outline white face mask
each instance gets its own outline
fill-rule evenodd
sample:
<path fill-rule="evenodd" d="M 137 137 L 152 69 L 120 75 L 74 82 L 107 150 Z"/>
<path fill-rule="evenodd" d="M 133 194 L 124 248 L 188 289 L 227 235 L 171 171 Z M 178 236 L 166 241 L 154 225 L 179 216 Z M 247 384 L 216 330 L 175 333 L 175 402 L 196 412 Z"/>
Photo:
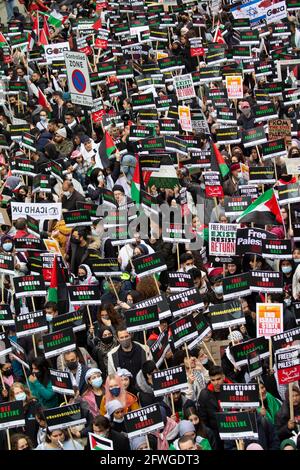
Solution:
<path fill-rule="evenodd" d="M 186 266 L 185 269 L 186 272 L 190 271 L 191 269 L 196 268 L 193 264 L 192 266 Z"/>
<path fill-rule="evenodd" d="M 104 176 L 102 175 L 98 175 L 97 180 L 100 182 L 104 181 Z"/>
<path fill-rule="evenodd" d="M 63 191 L 63 195 L 67 197 L 68 199 L 71 195 L 70 191 Z"/>

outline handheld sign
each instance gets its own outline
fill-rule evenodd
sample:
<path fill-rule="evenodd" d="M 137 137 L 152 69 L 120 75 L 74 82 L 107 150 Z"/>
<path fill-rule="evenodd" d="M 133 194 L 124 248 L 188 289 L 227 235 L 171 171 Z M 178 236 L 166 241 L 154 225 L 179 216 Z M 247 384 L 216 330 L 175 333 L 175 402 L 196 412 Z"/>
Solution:
<path fill-rule="evenodd" d="M 15 274 L 14 265 L 14 256 L 9 254 L 5 254 L 1 253 L 0 256 L 0 270 L 1 274 L 9 274 L 13 275 Z"/>
<path fill-rule="evenodd" d="M 197 313 L 193 318 L 194 324 L 195 324 L 198 335 L 193 341 L 188 344 L 188 349 L 191 350 L 199 343 L 203 341 L 203 340 L 208 334 L 211 330 L 211 328 L 206 319 L 202 313 Z"/>
<path fill-rule="evenodd" d="M 63 214 L 63 218 L 67 227 L 86 226 L 92 225 L 92 220 L 91 222 L 90 214 L 88 210 L 80 209 L 78 210 L 71 211 L 65 212 Z"/>
<path fill-rule="evenodd" d="M 125 428 L 128 436 L 130 438 L 143 435 L 156 430 L 160 429 L 164 427 L 163 419 L 161 414 L 160 409 L 158 404 L 152 404 L 152 405 L 144 407 L 134 411 L 125 414 L 124 419 Z"/>
<path fill-rule="evenodd" d="M 250 271 L 250 287 L 251 291 L 258 292 L 262 292 L 262 291 L 266 293 L 271 292 L 282 292 L 283 286 L 283 276 L 281 272 L 257 271 Z"/>
<path fill-rule="evenodd" d="M 259 406 L 259 393 L 258 384 L 238 384 L 222 384 L 220 390 L 220 406 L 223 408 L 253 408 Z"/>
<path fill-rule="evenodd" d="M 10 338 L 11 347 L 12 345 L 12 350 L 11 354 L 14 359 L 18 361 L 18 362 L 29 370 L 30 370 L 30 366 L 29 366 L 28 362 L 24 348 L 12 340 Z"/>
<path fill-rule="evenodd" d="M 261 358 L 265 358 L 269 356 L 269 345 L 268 341 L 265 337 L 261 336 L 262 337 L 255 338 L 230 347 L 230 353 L 234 359 L 234 362 L 239 366 L 247 364 L 248 359 L 254 352 Z"/>
<path fill-rule="evenodd" d="M 7 402 L 2 403 L 0 407 L 0 430 L 3 430 L 20 426 L 25 426 L 25 422 L 23 402 L 16 400 L 15 401 Z"/>
<path fill-rule="evenodd" d="M 0 346 L 0 357 L 6 355 L 12 351 L 12 347 L 10 341 L 8 337 L 8 333 L 4 331 L 0 333 L 0 342 L 2 343 Z M 4 349 L 1 349 L 2 348 Z"/>
<path fill-rule="evenodd" d="M 211 197 L 223 197 L 224 195 L 219 172 L 215 171 L 207 171 L 203 173 L 205 186 L 205 193 L 206 197 L 210 198 Z"/>
<path fill-rule="evenodd" d="M 262 362 L 259 356 L 255 350 L 254 352 L 250 354 L 247 360 L 248 370 L 249 375 L 250 379 L 256 378 L 262 374 L 263 370 L 262 366 Z"/>
<path fill-rule="evenodd" d="M 58 315 L 58 316 L 53 318 L 52 322 L 53 332 L 55 332 L 68 327 L 72 327 L 74 332 L 81 331 L 86 329 L 86 326 L 84 322 L 83 324 L 83 313 L 79 311 L 75 311 L 77 312 L 70 312 L 63 314 Z"/>
<path fill-rule="evenodd" d="M 159 272 L 163 271 L 167 269 L 164 259 L 157 253 L 153 253 L 153 254 L 141 256 L 137 258 L 132 260 L 134 268 L 136 275 L 140 278 Z"/>
<path fill-rule="evenodd" d="M 81 412 L 80 403 L 75 403 L 73 404 L 44 410 L 45 419 L 49 430 L 53 431 L 57 429 L 62 429 L 77 425 L 86 423 L 86 418 L 81 417 Z"/>
<path fill-rule="evenodd" d="M 228 302 L 225 302 L 222 304 L 213 305 L 209 306 L 209 311 L 212 324 L 212 329 L 215 330 L 221 329 L 245 323 L 246 321 L 245 317 L 241 309 L 241 305 L 239 301 L 236 300 Z"/>
<path fill-rule="evenodd" d="M 276 240 L 262 240 L 262 258 L 279 259 L 284 259 L 282 260 L 292 259 L 292 253 L 291 240 L 284 240 L 280 239 Z"/>
<path fill-rule="evenodd" d="M 64 352 L 71 351 L 75 350 L 76 346 L 76 341 L 74 333 L 72 328 L 67 328 L 62 330 L 52 333 L 43 336 L 44 354 L 46 359 L 56 356 Z"/>
<path fill-rule="evenodd" d="M 66 395 L 70 395 L 74 396 L 75 394 L 72 383 L 71 377 L 69 372 L 52 369 L 49 369 L 51 382 L 53 391 L 60 394 Z"/>
<path fill-rule="evenodd" d="M 0 326 L 13 325 L 15 324 L 10 307 L 8 304 L 0 304 Z"/>
<path fill-rule="evenodd" d="M 74 305 L 101 305 L 100 292 L 98 286 L 92 285 L 79 285 L 71 286 L 67 286 L 69 295 L 70 303 Z"/>
<path fill-rule="evenodd" d="M 223 300 L 229 300 L 239 297 L 243 297 L 251 294 L 250 285 L 250 276 L 248 272 L 237 275 L 230 276 L 223 278 L 222 283 L 223 281 Z"/>
<path fill-rule="evenodd" d="M 250 227 L 252 228 L 241 228 L 237 229 L 236 238 L 236 255 L 241 256 L 246 253 L 261 254 L 262 252 L 263 241 L 265 240 L 276 239 L 276 236 L 270 232 L 261 229 Z"/>
<path fill-rule="evenodd" d="M 188 384 L 186 372 L 184 366 L 177 366 L 170 368 L 166 369 L 153 373 L 153 384 L 154 396 L 163 396 L 168 393 L 172 393 L 179 390 L 183 391 L 188 388 Z"/>
<path fill-rule="evenodd" d="M 38 333 L 39 332 L 44 332 L 48 331 L 48 327 L 45 313 L 41 310 L 42 311 L 31 312 L 17 315 L 15 320 L 16 328 L 16 334 L 17 338 L 18 338 Z"/>
<path fill-rule="evenodd" d="M 300 377 L 300 351 L 298 348 L 292 349 L 294 348 L 289 348 L 288 350 L 276 353 L 276 359 L 278 379 L 279 384 L 283 385 L 299 381 Z"/>
<path fill-rule="evenodd" d="M 92 451 L 105 450 L 113 450 L 113 441 L 102 436 L 97 435 L 89 432 L 88 434 L 89 436 L 89 440 L 90 448 Z"/>
<path fill-rule="evenodd" d="M 281 185 L 277 187 L 278 197 L 279 197 L 278 202 L 280 206 L 282 205 L 300 202 L 300 193 L 299 184 L 297 183 L 285 185 Z"/>
<path fill-rule="evenodd" d="M 264 336 L 265 338 L 269 338 L 274 335 L 281 333 L 283 330 L 283 305 L 274 303 L 267 303 L 263 304 L 258 302 L 256 305 L 256 318 L 257 332 L 257 336 Z"/>
<path fill-rule="evenodd" d="M 194 286 L 194 283 L 192 277 L 189 273 L 177 272 L 172 272 L 168 273 L 168 280 L 169 280 L 168 284 L 171 292 L 181 292 Z"/>
<path fill-rule="evenodd" d="M 47 293 L 45 286 L 43 277 L 40 275 L 35 276 L 31 275 L 24 275 L 26 276 L 15 277 L 13 280 L 15 291 L 15 295 L 17 299 L 19 298 L 26 297 L 45 296 Z"/>
<path fill-rule="evenodd" d="M 237 232 L 238 224 L 209 223 L 209 255 L 215 255 L 230 256 L 235 255 L 236 251 L 236 236 Z"/>
<path fill-rule="evenodd" d="M 300 327 L 297 327 L 290 330 L 288 330 L 282 333 L 276 334 L 272 336 L 272 342 L 273 350 L 276 351 L 290 347 L 300 348 Z"/>
<path fill-rule="evenodd" d="M 183 318 L 178 319 L 170 324 L 170 328 L 172 333 L 172 340 L 175 348 L 177 348 L 186 342 L 188 342 L 198 337 L 198 333 L 196 329 L 192 314 L 190 314 Z"/>
<path fill-rule="evenodd" d="M 64 53 L 64 57 L 66 65 L 69 89 L 71 94 L 71 99 L 72 103 L 77 104 L 83 106 L 93 107 L 93 100 L 92 93 L 89 76 L 88 61 L 85 52 L 68 52 L 70 51 Z"/>
<path fill-rule="evenodd" d="M 175 294 L 170 296 L 168 300 L 173 316 L 175 317 L 185 314 L 183 313 L 191 312 L 195 310 L 200 309 L 204 307 L 204 303 L 201 297 L 201 295 L 198 289 L 199 288 L 195 288 L 195 287 L 184 291 L 179 294 Z"/>
<path fill-rule="evenodd" d="M 224 203 L 225 215 L 228 216 L 237 216 L 241 214 L 251 203 L 251 197 L 249 196 L 235 197 L 231 197 L 225 196 Z"/>
<path fill-rule="evenodd" d="M 173 81 L 176 92 L 176 93 L 178 100 L 187 100 L 196 96 L 193 82 L 191 74 L 187 74 L 185 75 L 177 75 L 173 77 Z"/>
<path fill-rule="evenodd" d="M 157 305 L 152 305 L 148 307 L 146 307 L 129 309 L 124 311 L 125 318 L 128 332 L 143 331 L 149 329 L 154 328 L 159 326 L 159 322 L 158 309 Z"/>
<path fill-rule="evenodd" d="M 76 208 L 79 209 L 87 210 L 90 216 L 91 220 L 95 220 L 99 217 L 96 216 L 97 208 L 99 207 L 95 204 L 87 202 L 79 201 L 77 201 L 76 204 Z"/>
<path fill-rule="evenodd" d="M 14 245 L 15 249 L 17 252 L 24 251 L 39 251 L 44 249 L 43 241 L 39 238 L 19 238 L 15 240 Z"/>
<path fill-rule="evenodd" d="M 253 430 L 253 427 L 249 412 L 244 411 L 238 412 L 216 413 L 216 417 L 219 434 L 221 440 L 250 439 L 254 439 L 258 437 L 257 425 Z"/>
<path fill-rule="evenodd" d="M 40 232 L 39 225 L 39 221 L 33 218 L 34 217 L 27 216 L 27 229 L 29 233 L 30 233 L 36 237 L 40 238 Z"/>
<path fill-rule="evenodd" d="M 150 348 L 154 362 L 155 362 L 157 367 L 159 368 L 162 363 L 164 359 L 166 354 L 170 349 L 169 341 L 168 336 L 168 331 L 163 331 L 159 336 L 155 342 L 150 347 Z"/>
<path fill-rule="evenodd" d="M 159 320 L 172 316 L 172 312 L 171 311 L 166 297 L 164 293 L 159 295 L 136 303 L 135 306 L 137 308 L 145 308 L 149 307 L 153 305 L 157 305 L 158 309 Z"/>

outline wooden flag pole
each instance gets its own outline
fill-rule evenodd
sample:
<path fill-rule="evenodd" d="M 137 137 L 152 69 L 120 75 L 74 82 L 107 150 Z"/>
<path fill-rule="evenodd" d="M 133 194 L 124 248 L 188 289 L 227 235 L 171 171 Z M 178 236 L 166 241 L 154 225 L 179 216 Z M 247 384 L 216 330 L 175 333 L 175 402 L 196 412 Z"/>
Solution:
<path fill-rule="evenodd" d="M 157 279 L 156 278 L 154 274 L 152 276 L 154 280 L 158 294 L 159 296 L 160 294 L 160 290 Z"/>
<path fill-rule="evenodd" d="M 294 420 L 294 410 L 292 396 L 292 389 L 293 383 L 289 383 L 288 385 L 289 397 L 289 403 L 290 415 L 290 419 L 293 420 Z"/>
<path fill-rule="evenodd" d="M 175 409 L 174 398 L 173 393 L 171 393 L 170 396 L 171 400 L 172 414 L 173 415 L 177 414 L 176 413 Z"/>
<path fill-rule="evenodd" d="M 149 441 L 148 434 L 145 435 L 146 439 L 147 445 L 148 450 L 151 450 Z"/>
<path fill-rule="evenodd" d="M 90 324 L 90 327 L 93 327 L 92 318 L 91 319 L 91 314 L 90 309 L 88 304 L 87 306 L 87 311 Z"/>
<path fill-rule="evenodd" d="M 2 372 L 0 369 L 0 377 L 3 390 L 5 390 L 5 386 L 3 378 Z"/>
<path fill-rule="evenodd" d="M 11 450 L 11 446 L 10 435 L 8 427 L 6 430 L 7 440 L 8 446 L 8 450 Z"/>
<path fill-rule="evenodd" d="M 114 285 L 112 280 L 110 275 L 109 278 L 109 279 L 115 295 L 117 299 L 118 302 L 120 302 L 120 300 L 117 292 Z"/>
<path fill-rule="evenodd" d="M 180 268 L 180 263 L 179 248 L 179 243 L 176 243 L 177 258 L 178 270 L 179 272 Z"/>
<path fill-rule="evenodd" d="M 24 364 L 22 364 L 22 368 L 23 372 L 26 382 L 28 388 L 30 388 L 30 387 L 27 375 L 25 369 Z"/>
<path fill-rule="evenodd" d="M 146 332 L 144 329 L 143 331 L 144 345 L 147 346 L 147 343 Z"/>
<path fill-rule="evenodd" d="M 207 353 L 214 365 L 216 365 L 216 363 L 207 346 L 205 342 L 203 340 L 202 343 Z"/>

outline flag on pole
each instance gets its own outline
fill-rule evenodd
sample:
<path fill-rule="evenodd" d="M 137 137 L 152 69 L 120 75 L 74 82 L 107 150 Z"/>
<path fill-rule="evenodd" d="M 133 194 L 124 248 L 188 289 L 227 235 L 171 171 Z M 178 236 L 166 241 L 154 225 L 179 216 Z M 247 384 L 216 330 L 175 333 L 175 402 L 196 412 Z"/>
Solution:
<path fill-rule="evenodd" d="M 38 104 L 42 106 L 43 108 L 47 108 L 50 109 L 51 107 L 50 103 L 48 102 L 46 97 L 43 93 L 39 87 L 38 88 Z"/>
<path fill-rule="evenodd" d="M 109 133 L 106 130 L 103 138 L 99 146 L 99 155 L 103 168 L 108 168 L 110 164 L 109 159 L 112 154 L 116 151 L 116 148 L 113 140 Z"/>
<path fill-rule="evenodd" d="M 273 188 L 271 188 L 258 197 L 253 203 L 249 205 L 247 209 L 236 219 L 237 223 L 248 223 L 255 222 L 260 225 L 273 224 L 283 224 L 283 220 L 281 214 L 279 205 L 274 192 Z"/>
<path fill-rule="evenodd" d="M 0 48 L 2 48 L 2 47 L 7 45 L 7 42 L 3 34 L 2 33 L 1 31 L 0 34 Z"/>
<path fill-rule="evenodd" d="M 69 311 L 69 303 L 66 282 L 65 275 L 63 269 L 59 265 L 59 261 L 57 256 L 55 253 L 54 257 L 51 275 L 50 285 L 48 289 L 47 297 L 47 301 L 49 301 L 57 303 L 59 312 L 60 314 L 65 313 Z"/>
<path fill-rule="evenodd" d="M 46 17 L 44 17 L 44 20 L 43 27 L 40 31 L 39 37 L 39 41 L 41 45 L 45 46 L 49 44 L 48 39 L 49 36 L 50 38 L 50 34 L 48 25 Z"/>
<path fill-rule="evenodd" d="M 212 165 L 211 169 L 219 171 L 222 177 L 223 178 L 224 178 L 228 175 L 230 171 L 229 168 L 225 162 L 224 158 L 220 151 L 214 142 L 213 144 L 212 142 Z"/>
<path fill-rule="evenodd" d="M 28 35 L 28 51 L 32 51 L 33 48 L 35 43 L 38 43 L 39 36 L 38 33 L 38 16 L 37 16 L 34 18 L 32 30 Z"/>
<path fill-rule="evenodd" d="M 102 24 L 100 16 L 95 22 L 92 27 L 92 29 L 97 30 L 101 29 L 102 28 Z"/>
<path fill-rule="evenodd" d="M 141 202 L 140 199 L 140 193 L 141 189 L 144 189 L 143 180 L 143 176 L 142 174 L 138 156 L 136 156 L 136 164 L 132 180 L 131 187 L 131 199 L 138 204 Z"/>
<path fill-rule="evenodd" d="M 53 10 L 48 18 L 48 24 L 56 28 L 60 28 L 63 22 L 63 17 L 60 13 L 55 10 L 54 11 Z"/>
<path fill-rule="evenodd" d="M 47 300 L 53 302 L 57 303 L 58 301 L 58 274 L 57 257 L 58 256 L 54 255 L 53 267 L 52 268 L 50 286 L 48 290 Z"/>

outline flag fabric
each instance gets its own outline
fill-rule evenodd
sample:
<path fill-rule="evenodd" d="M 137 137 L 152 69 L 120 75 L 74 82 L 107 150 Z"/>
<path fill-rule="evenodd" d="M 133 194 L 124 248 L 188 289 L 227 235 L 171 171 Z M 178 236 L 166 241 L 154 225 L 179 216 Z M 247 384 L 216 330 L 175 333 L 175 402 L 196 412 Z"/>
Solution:
<path fill-rule="evenodd" d="M 250 223 L 255 222 L 260 225 L 273 224 L 283 224 L 282 218 L 279 205 L 274 192 L 273 187 L 265 192 L 260 196 L 236 219 L 237 223 Z"/>
<path fill-rule="evenodd" d="M 222 35 L 220 28 L 220 21 L 218 21 L 218 22 L 215 33 L 213 40 L 214 43 L 225 44 L 225 41 Z"/>
<path fill-rule="evenodd" d="M 116 147 L 112 138 L 109 133 L 105 130 L 105 134 L 99 146 L 99 155 L 101 162 L 103 168 L 108 168 L 110 164 L 109 159 L 112 154 L 116 151 Z"/>
<path fill-rule="evenodd" d="M 102 28 L 102 24 L 100 16 L 93 25 L 92 28 L 92 29 L 97 30 L 101 29 Z"/>
<path fill-rule="evenodd" d="M 138 205 L 140 202 L 140 191 L 145 189 L 144 187 L 143 176 L 139 162 L 139 159 L 137 155 L 136 158 L 136 164 L 132 180 L 131 187 L 131 199 L 137 203 Z"/>
<path fill-rule="evenodd" d="M 54 11 L 53 10 L 48 18 L 48 24 L 56 28 L 60 28 L 63 22 L 63 17 L 60 13 L 55 10 Z"/>
<path fill-rule="evenodd" d="M 113 443 L 111 440 L 95 434 L 93 433 L 89 433 L 89 439 L 90 449 L 95 451 L 96 450 L 113 450 Z"/>
<path fill-rule="evenodd" d="M 39 27 L 38 22 L 38 18 L 37 16 L 34 18 L 32 30 L 28 35 L 28 51 L 32 51 L 33 48 L 35 43 L 38 43 L 39 36 L 38 31 Z"/>
<path fill-rule="evenodd" d="M 226 178 L 230 171 L 229 168 L 225 162 L 224 158 L 220 151 L 214 142 L 213 144 L 212 142 L 212 162 L 211 169 L 219 171 L 222 177 L 222 178 Z"/>
<path fill-rule="evenodd" d="M 1 31 L 0 34 L 0 48 L 2 48 L 2 47 L 7 45 L 7 42 L 3 34 L 2 33 Z"/>
<path fill-rule="evenodd" d="M 58 301 L 58 272 L 57 257 L 58 256 L 54 255 L 53 267 L 52 268 L 50 286 L 48 289 L 48 293 L 47 300 L 53 302 L 57 303 Z"/>
<path fill-rule="evenodd" d="M 149 186 L 155 185 L 157 189 L 158 188 L 165 188 L 174 189 L 175 186 L 180 186 L 176 171 L 172 162 L 170 160 L 170 164 L 166 164 L 162 163 L 158 172 L 156 171 L 152 173 L 148 183 Z"/>
<path fill-rule="evenodd" d="M 38 104 L 40 105 L 44 108 L 48 108 L 49 109 L 51 107 L 45 96 L 39 87 L 38 88 Z"/>
<path fill-rule="evenodd" d="M 46 17 L 44 17 L 43 27 L 40 32 L 39 36 L 39 40 L 40 44 L 45 46 L 49 44 L 48 39 L 49 36 L 50 38 L 50 34 L 48 25 Z"/>

